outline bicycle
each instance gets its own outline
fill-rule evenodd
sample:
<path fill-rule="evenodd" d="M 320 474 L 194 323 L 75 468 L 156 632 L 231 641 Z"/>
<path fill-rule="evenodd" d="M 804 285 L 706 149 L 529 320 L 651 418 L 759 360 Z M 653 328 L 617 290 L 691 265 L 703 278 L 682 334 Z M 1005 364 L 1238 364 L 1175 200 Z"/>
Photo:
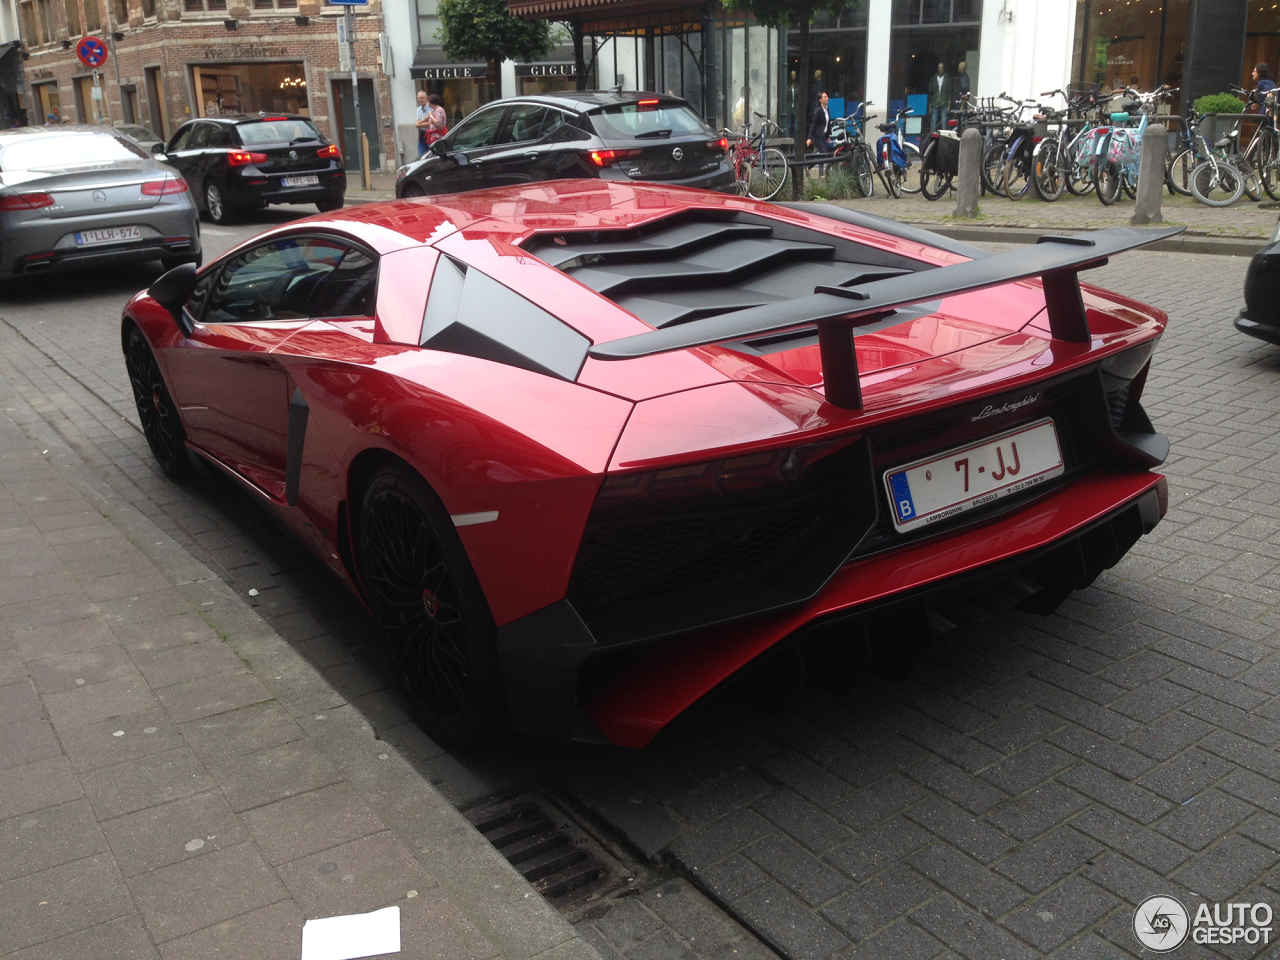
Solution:
<path fill-rule="evenodd" d="M 766 146 L 767 138 L 770 128 L 781 134 L 781 127 L 766 116 L 753 112 L 761 122 L 759 135 L 752 135 L 750 121 L 744 125 L 743 132 L 735 137 L 731 150 L 735 180 L 739 195 L 761 200 L 770 200 L 780 192 L 787 179 L 789 164 L 785 154 L 777 148 Z M 724 135 L 733 136 L 727 129 Z"/>
<path fill-rule="evenodd" d="M 902 146 L 901 122 L 904 117 L 912 115 L 904 105 L 898 112 L 892 121 L 878 125 L 877 129 L 884 135 L 878 139 L 875 154 L 877 171 L 889 194 L 896 199 L 900 198 L 903 192 L 903 185 L 906 180 L 910 163 Z"/>
<path fill-rule="evenodd" d="M 1143 136 L 1159 103 L 1172 97 L 1175 90 L 1162 85 L 1148 94 L 1126 87 L 1122 94 L 1131 97 L 1133 102 L 1125 104 L 1122 111 L 1111 114 L 1112 125 L 1101 138 L 1098 149 L 1098 159 L 1094 166 L 1095 186 L 1100 202 L 1109 206 L 1116 202 L 1122 189 L 1131 198 L 1136 198 L 1141 159 Z M 1133 109 L 1139 110 L 1140 120 L 1137 128 L 1129 128 L 1121 125 L 1129 123 Z"/>
<path fill-rule="evenodd" d="M 1082 144 L 1090 139 L 1086 135 L 1094 121 L 1085 116 L 1103 101 L 1096 84 L 1070 84 L 1067 88 L 1041 93 L 1042 97 L 1062 96 L 1067 103 L 1064 111 L 1042 107 L 1044 120 L 1047 124 L 1058 124 L 1056 131 L 1047 133 L 1034 146 L 1032 153 L 1032 187 L 1041 200 L 1052 203 L 1069 191 L 1074 195 L 1084 195 L 1093 189 L 1092 180 L 1083 181 L 1082 172 L 1088 169 L 1087 161 L 1082 165 L 1080 159 Z M 1073 135 L 1067 121 L 1084 120 L 1081 129 Z M 1088 182 L 1088 188 L 1078 187 L 1081 182 Z"/>
<path fill-rule="evenodd" d="M 855 112 L 841 118 L 833 119 L 831 140 L 833 163 L 845 170 L 853 180 L 856 188 L 863 197 L 869 198 L 874 195 L 875 174 L 877 163 L 874 151 L 866 140 L 863 131 L 866 122 L 876 117 L 865 115 L 866 108 L 872 104 L 868 101 L 863 101 Z"/>

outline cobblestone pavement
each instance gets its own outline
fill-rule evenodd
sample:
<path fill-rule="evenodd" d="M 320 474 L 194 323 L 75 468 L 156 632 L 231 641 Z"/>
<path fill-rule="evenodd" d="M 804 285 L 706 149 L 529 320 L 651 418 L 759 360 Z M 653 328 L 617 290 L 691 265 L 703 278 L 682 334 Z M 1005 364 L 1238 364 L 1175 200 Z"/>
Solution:
<path fill-rule="evenodd" d="M 1142 252 L 1118 258 L 1089 278 L 1160 306 L 1172 314 L 1143 402 L 1172 440 L 1170 515 L 1122 563 L 1049 617 L 998 616 L 931 655 L 905 684 L 866 679 L 845 698 L 811 692 L 782 708 L 730 692 L 707 699 L 641 752 L 523 743 L 483 756 L 440 753 L 412 725 L 375 664 L 367 618 L 246 502 L 211 480 L 177 489 L 152 471 L 142 438 L 90 439 L 94 424 L 134 419 L 115 348 L 117 305 L 140 279 L 114 276 L 97 296 L 69 282 L 56 303 L 18 290 L 0 298 L 0 350 L 23 361 L 13 382 L 108 481 L 243 594 L 255 587 L 259 611 L 447 795 L 464 808 L 492 794 L 537 782 L 631 845 L 680 872 L 786 957 L 982 958 L 1139 956 L 1130 926 L 1134 903 L 1159 892 L 1178 895 L 1191 905 L 1223 899 L 1280 903 L 1280 725 L 1279 572 L 1280 488 L 1276 484 L 1280 351 L 1235 334 L 1229 322 L 1238 306 L 1246 260 L 1224 257 Z M 702 954 L 692 919 L 677 928 L 657 907 L 657 889 L 579 927 L 598 948 L 637 958 Z M 1187 944 L 1177 956 L 1263 956 L 1259 947 L 1209 949 Z M 760 949 L 741 938 L 718 951 Z"/>

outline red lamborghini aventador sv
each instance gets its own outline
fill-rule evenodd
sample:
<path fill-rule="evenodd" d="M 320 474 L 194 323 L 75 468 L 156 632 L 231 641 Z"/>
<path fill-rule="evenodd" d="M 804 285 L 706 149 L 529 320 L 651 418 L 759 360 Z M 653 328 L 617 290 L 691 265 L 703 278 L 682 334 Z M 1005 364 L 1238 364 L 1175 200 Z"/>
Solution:
<path fill-rule="evenodd" d="M 431 735 L 449 743 L 476 742 L 504 731 L 641 746 L 690 705 L 771 649 L 794 650 L 826 678 L 867 667 L 903 674 L 927 644 L 991 611 L 1013 607 L 1046 613 L 1123 556 L 1167 511 L 1166 482 L 1154 469 L 1169 452 L 1139 403 L 1164 314 L 1118 295 L 1079 285 L 1078 272 L 1176 231 L 1120 228 L 1056 238 L 994 256 L 895 222 L 822 205 L 774 205 L 704 192 L 594 180 L 552 182 L 424 200 L 404 200 L 320 215 L 268 231 L 202 268 L 176 267 L 125 307 L 122 342 L 144 432 L 163 470 L 178 477 L 198 455 L 279 514 L 371 610 L 384 632 L 389 657 Z"/>

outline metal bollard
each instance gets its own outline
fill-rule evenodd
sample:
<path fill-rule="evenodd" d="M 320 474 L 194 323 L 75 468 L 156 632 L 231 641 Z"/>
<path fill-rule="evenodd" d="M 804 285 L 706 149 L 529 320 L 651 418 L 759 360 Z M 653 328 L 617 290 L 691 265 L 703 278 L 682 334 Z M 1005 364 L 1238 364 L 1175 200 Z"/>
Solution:
<path fill-rule="evenodd" d="M 1167 128 L 1162 124 L 1150 124 L 1143 133 L 1142 148 L 1135 211 L 1131 219 L 1132 226 L 1163 223 L 1161 204 L 1165 183 L 1165 160 L 1168 143 Z"/>
<path fill-rule="evenodd" d="M 978 204 L 981 185 L 980 175 L 982 159 L 983 137 L 977 128 L 971 128 L 964 131 L 960 139 L 957 194 L 958 200 L 953 216 L 961 218 L 974 218 L 980 215 Z"/>

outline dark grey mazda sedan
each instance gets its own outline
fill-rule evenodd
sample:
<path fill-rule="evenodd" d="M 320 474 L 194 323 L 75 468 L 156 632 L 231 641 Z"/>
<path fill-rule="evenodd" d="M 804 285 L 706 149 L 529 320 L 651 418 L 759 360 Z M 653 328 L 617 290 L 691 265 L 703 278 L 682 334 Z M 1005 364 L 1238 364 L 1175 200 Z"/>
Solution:
<path fill-rule="evenodd" d="M 19 127 L 0 132 L 0 278 L 92 264 L 103 265 L 159 259 L 167 270 L 181 263 L 201 263 L 198 214 L 184 178 L 175 170 L 151 157 L 133 141 L 104 126 Z"/>
<path fill-rule="evenodd" d="M 734 193 L 735 182 L 726 139 L 710 129 L 684 99 L 656 94 L 584 91 L 506 99 L 490 103 L 471 113 L 428 149 L 425 155 L 398 169 L 396 197 L 424 196 L 558 179 L 583 178 L 661 183 Z"/>

